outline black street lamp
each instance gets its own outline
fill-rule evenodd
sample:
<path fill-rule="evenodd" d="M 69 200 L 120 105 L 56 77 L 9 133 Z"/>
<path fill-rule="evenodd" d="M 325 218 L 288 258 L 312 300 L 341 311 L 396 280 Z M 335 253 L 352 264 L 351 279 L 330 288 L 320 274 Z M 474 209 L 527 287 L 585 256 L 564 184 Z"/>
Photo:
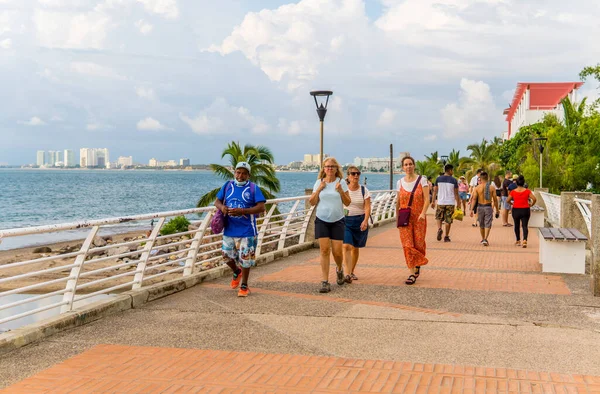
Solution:
<path fill-rule="evenodd" d="M 320 154 L 319 158 L 320 162 L 320 168 L 322 168 L 324 158 L 323 157 L 323 144 L 324 126 L 324 122 L 325 116 L 327 112 L 327 108 L 329 97 L 334 93 L 331 91 L 311 91 L 310 95 L 314 97 L 317 113 L 319 117 L 320 121 Z M 317 99 L 319 96 L 319 102 Z M 326 103 L 323 105 L 323 101 Z"/>
<path fill-rule="evenodd" d="M 441 159 L 443 166 L 445 166 L 447 162 L 449 157 L 447 155 L 443 155 L 442 154 Z"/>
<path fill-rule="evenodd" d="M 540 154 L 539 166 L 540 170 L 540 188 L 542 188 L 542 175 L 543 155 L 543 151 L 544 151 L 547 140 L 547 138 L 545 137 L 539 137 L 534 140 L 538 141 L 538 146 Z"/>

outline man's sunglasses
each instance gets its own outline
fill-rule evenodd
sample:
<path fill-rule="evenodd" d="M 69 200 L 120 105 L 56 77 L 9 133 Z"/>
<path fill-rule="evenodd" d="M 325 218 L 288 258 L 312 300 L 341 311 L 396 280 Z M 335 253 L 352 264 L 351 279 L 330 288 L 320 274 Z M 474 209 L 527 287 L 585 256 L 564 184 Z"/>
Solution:
<path fill-rule="evenodd" d="M 360 176 L 361 174 L 361 172 L 350 172 L 350 175 L 355 176 Z"/>

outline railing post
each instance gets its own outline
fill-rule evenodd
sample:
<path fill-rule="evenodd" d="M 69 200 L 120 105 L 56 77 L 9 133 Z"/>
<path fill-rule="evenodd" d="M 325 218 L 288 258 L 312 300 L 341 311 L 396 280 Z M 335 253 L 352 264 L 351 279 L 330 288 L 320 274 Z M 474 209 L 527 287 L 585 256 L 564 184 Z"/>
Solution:
<path fill-rule="evenodd" d="M 278 205 L 277 203 L 273 203 L 269 211 L 265 217 L 264 218 L 263 222 L 258 230 L 258 236 L 257 245 L 255 253 L 256 256 L 259 256 L 261 250 L 264 237 L 267 230 L 268 224 L 269 226 L 270 219 Z"/>
<path fill-rule="evenodd" d="M 314 242 L 315 239 L 314 234 L 314 223 L 316 215 L 316 206 L 314 207 L 310 207 L 310 210 L 306 214 L 304 224 L 303 224 L 299 241 L 299 245 L 305 242 Z"/>
<path fill-rule="evenodd" d="M 591 225 L 592 255 L 591 271 L 592 275 L 592 291 L 594 296 L 600 297 L 600 194 L 593 194 L 590 199 L 592 200 L 591 209 L 592 214 L 591 221 Z"/>
<path fill-rule="evenodd" d="M 94 226 L 91 230 L 81 247 L 80 252 L 81 254 L 76 257 L 75 261 L 75 265 L 71 270 L 69 276 L 74 278 L 68 280 L 66 286 L 66 292 L 63 296 L 63 301 L 69 302 L 61 307 L 61 314 L 72 310 L 75 294 L 76 296 L 76 288 L 83 264 L 87 256 L 87 254 L 92 244 L 94 238 L 99 230 L 99 226 Z"/>
<path fill-rule="evenodd" d="M 300 202 L 300 200 L 297 200 L 294 204 L 284 223 L 283 227 L 278 244 L 277 250 L 281 250 L 284 248 L 286 236 L 287 236 L 289 226 L 294 214 L 295 213 Z"/>
<path fill-rule="evenodd" d="M 574 199 L 577 198 L 589 200 L 593 193 L 583 192 L 561 192 L 561 208 L 560 227 L 565 228 L 575 228 L 589 236 L 587 226 L 583 217 L 580 212 Z"/>
<path fill-rule="evenodd" d="M 134 281 L 132 289 L 138 289 L 142 287 L 143 280 L 150 253 L 158 236 L 160 230 L 166 219 L 165 217 L 161 217 L 156 225 L 153 229 L 150 236 L 147 241 L 145 247 L 141 256 L 138 264 L 136 268 L 136 273 L 134 277 Z"/>
<path fill-rule="evenodd" d="M 194 271 L 195 263 L 200 246 L 201 247 L 203 238 L 210 222 L 215 211 L 213 210 L 208 212 L 199 227 L 198 231 L 195 235 L 191 244 L 192 251 L 191 249 L 188 253 L 183 273 L 183 276 L 187 276 L 192 275 Z"/>

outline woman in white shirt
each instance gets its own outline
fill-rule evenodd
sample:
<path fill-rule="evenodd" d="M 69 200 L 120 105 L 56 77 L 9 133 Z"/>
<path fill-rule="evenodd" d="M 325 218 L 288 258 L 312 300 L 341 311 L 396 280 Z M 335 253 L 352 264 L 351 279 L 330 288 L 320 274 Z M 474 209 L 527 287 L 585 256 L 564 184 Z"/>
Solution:
<path fill-rule="evenodd" d="M 356 166 L 349 166 L 347 170 L 349 195 L 351 200 L 350 204 L 345 205 L 346 210 L 344 244 L 344 261 L 347 274 L 345 278 L 346 283 L 350 283 L 354 280 L 359 279 L 355 276 L 354 272 L 359 256 L 359 248 L 365 247 L 368 236 L 368 222 L 371 211 L 371 197 L 367 188 L 359 184 L 361 172 Z"/>
<path fill-rule="evenodd" d="M 345 227 L 345 221 L 343 205 L 351 202 L 348 192 L 348 187 L 345 181 L 339 164 L 335 158 L 330 157 L 325 160 L 319 173 L 319 179 L 315 182 L 312 195 L 309 199 L 310 204 L 316 206 L 315 233 L 315 238 L 319 240 L 322 275 L 322 281 L 319 292 L 327 293 L 331 290 L 329 280 L 330 255 L 332 251 L 336 265 L 337 284 L 342 286 L 345 282 L 343 267 L 343 243 Z"/>
<path fill-rule="evenodd" d="M 429 204 L 429 187 L 428 182 L 425 176 L 421 176 L 418 185 L 419 175 L 415 173 L 415 160 L 411 157 L 404 157 L 402 161 L 402 166 L 406 175 L 397 183 L 397 191 L 398 193 L 396 207 L 397 211 L 401 208 L 407 208 L 410 202 L 410 197 L 413 190 L 415 191 L 411 207 L 411 211 L 408 226 L 398 227 L 405 257 L 406 263 L 411 273 L 405 282 L 408 286 L 415 283 L 420 274 L 420 268 L 428 263 L 426 256 L 426 245 L 425 241 L 427 224 L 426 218 L 426 214 Z"/>

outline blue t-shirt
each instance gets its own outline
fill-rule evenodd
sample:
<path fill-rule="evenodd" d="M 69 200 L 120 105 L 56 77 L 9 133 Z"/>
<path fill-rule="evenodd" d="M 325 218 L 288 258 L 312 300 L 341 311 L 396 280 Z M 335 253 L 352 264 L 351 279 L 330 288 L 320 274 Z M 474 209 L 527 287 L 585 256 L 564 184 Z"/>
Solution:
<path fill-rule="evenodd" d="M 512 182 L 507 188 L 509 192 L 510 191 L 514 190 L 518 187 L 516 183 L 517 182 Z"/>
<path fill-rule="evenodd" d="M 267 201 L 259 187 L 255 185 L 253 194 L 251 191 L 250 182 L 244 186 L 237 186 L 232 181 L 225 183 L 217 195 L 217 199 L 221 200 L 228 208 L 252 208 L 258 203 Z M 252 214 L 248 214 L 238 217 L 228 216 L 224 230 L 224 235 L 231 237 L 252 237 L 258 234 L 256 223 L 256 215 Z"/>
<path fill-rule="evenodd" d="M 336 222 L 344 218 L 344 210 L 342 200 L 340 195 L 336 190 L 336 184 L 340 181 L 342 189 L 345 193 L 349 190 L 346 181 L 338 179 L 333 182 L 327 183 L 325 188 L 319 193 L 319 201 L 316 210 L 316 217 L 325 222 L 332 223 Z M 321 179 L 318 179 L 313 186 L 313 193 L 317 190 L 321 183 Z"/>

